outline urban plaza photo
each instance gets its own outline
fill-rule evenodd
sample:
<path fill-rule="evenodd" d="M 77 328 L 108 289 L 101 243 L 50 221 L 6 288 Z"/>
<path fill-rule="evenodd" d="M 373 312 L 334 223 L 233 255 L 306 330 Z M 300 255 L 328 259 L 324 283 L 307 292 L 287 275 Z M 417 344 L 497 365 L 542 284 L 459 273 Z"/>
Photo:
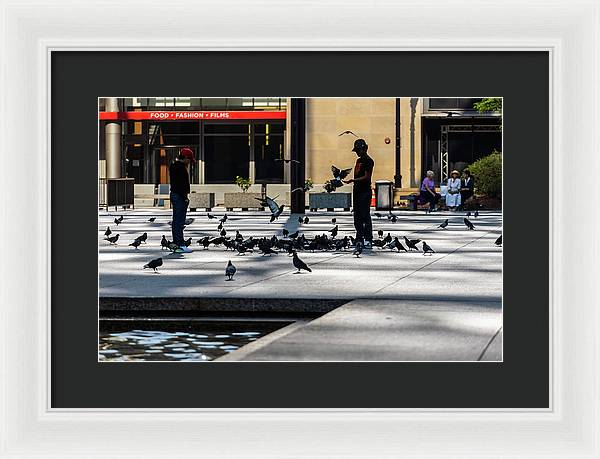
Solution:
<path fill-rule="evenodd" d="M 99 362 L 207 362 L 429 361 L 496 362 L 503 360 L 502 184 L 503 126 L 501 97 L 280 98 L 276 97 L 102 97 L 98 99 L 98 270 L 99 274 L 98 355 Z"/>

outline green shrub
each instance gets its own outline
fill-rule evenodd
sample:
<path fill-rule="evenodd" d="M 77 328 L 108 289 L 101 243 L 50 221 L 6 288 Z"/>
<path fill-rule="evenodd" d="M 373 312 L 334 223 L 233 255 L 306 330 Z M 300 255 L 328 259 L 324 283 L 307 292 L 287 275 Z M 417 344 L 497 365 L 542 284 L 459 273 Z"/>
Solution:
<path fill-rule="evenodd" d="M 304 188 L 305 193 L 314 187 L 314 184 L 311 178 L 307 178 L 305 181 Z"/>
<path fill-rule="evenodd" d="M 251 181 L 248 179 L 244 178 L 240 176 L 236 176 L 235 180 L 235 184 L 241 189 L 243 193 L 247 192 L 251 185 Z"/>
<path fill-rule="evenodd" d="M 491 197 L 500 197 L 502 192 L 502 153 L 495 150 L 493 153 L 476 161 L 468 167 L 475 180 L 475 193 L 485 195 Z"/>

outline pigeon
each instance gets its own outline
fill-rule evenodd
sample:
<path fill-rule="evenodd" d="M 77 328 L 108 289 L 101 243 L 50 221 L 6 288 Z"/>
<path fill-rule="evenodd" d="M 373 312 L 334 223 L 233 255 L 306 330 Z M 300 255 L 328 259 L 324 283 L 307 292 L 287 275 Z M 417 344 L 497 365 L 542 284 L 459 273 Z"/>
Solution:
<path fill-rule="evenodd" d="M 419 250 L 419 248 L 417 246 L 418 243 L 422 241 L 419 239 L 409 240 L 405 235 L 404 237 L 405 243 L 406 243 L 409 249 L 409 250 L 416 249 L 414 250 Z"/>
<path fill-rule="evenodd" d="M 500 235 L 495 241 L 495 245 L 497 246 L 501 246 L 502 244 L 502 235 Z"/>
<path fill-rule="evenodd" d="M 220 233 L 221 236 L 224 237 L 225 237 L 227 233 L 225 229 L 223 228 Z"/>
<path fill-rule="evenodd" d="M 210 236 L 206 236 L 203 238 L 198 240 L 197 242 L 198 244 L 203 246 L 205 250 L 209 248 L 208 247 L 210 243 Z"/>
<path fill-rule="evenodd" d="M 291 162 L 299 164 L 301 164 L 300 161 L 294 159 L 276 158 L 275 157 L 274 161 L 280 162 L 282 161 L 287 164 Z"/>
<path fill-rule="evenodd" d="M 146 243 L 148 236 L 147 232 L 145 232 L 140 236 L 136 237 L 135 240 L 138 241 L 145 243 Z"/>
<path fill-rule="evenodd" d="M 238 253 L 238 255 L 242 255 L 246 253 L 247 252 L 252 252 L 252 249 L 250 249 L 244 245 L 242 244 L 238 244 L 235 248 L 237 249 Z"/>
<path fill-rule="evenodd" d="M 219 223 L 218 227 L 217 225 L 217 230 L 220 231 L 223 229 L 223 223 Z"/>
<path fill-rule="evenodd" d="M 209 220 L 212 219 L 216 219 L 217 217 L 207 212 L 207 217 Z"/>
<path fill-rule="evenodd" d="M 262 207 L 268 207 L 270 210 L 272 214 L 274 214 L 278 213 L 277 217 L 278 216 L 280 215 L 283 209 L 283 206 L 279 206 L 276 202 L 275 199 L 278 197 L 272 198 L 271 198 L 267 196 L 264 198 L 256 198 L 254 199 L 258 200 Z"/>
<path fill-rule="evenodd" d="M 447 218 L 443 223 L 438 226 L 438 228 L 440 228 L 444 229 L 448 226 L 449 222 L 449 221 Z"/>
<path fill-rule="evenodd" d="M 296 239 L 298 237 L 299 233 L 299 231 L 297 231 L 289 235 L 289 238 L 292 239 Z"/>
<path fill-rule="evenodd" d="M 471 213 L 469 210 L 466 215 L 468 217 L 472 216 L 471 215 Z"/>
<path fill-rule="evenodd" d="M 164 235 L 162 235 L 161 244 L 161 249 L 168 248 L 170 243 L 170 241 L 168 241 Z"/>
<path fill-rule="evenodd" d="M 298 223 L 301 224 L 303 223 L 303 219 L 300 215 L 300 217 L 298 217 Z"/>
<path fill-rule="evenodd" d="M 143 266 L 143 269 L 149 268 L 154 270 L 154 272 L 157 272 L 157 268 L 161 266 L 162 266 L 163 262 L 162 258 L 159 258 L 155 259 L 150 261 L 150 262 Z"/>
<path fill-rule="evenodd" d="M 105 240 L 107 240 L 111 245 L 116 243 L 119 238 L 119 234 L 114 235 L 116 236 L 110 237 L 106 237 Z"/>
<path fill-rule="evenodd" d="M 195 220 L 194 218 L 186 218 L 184 222 L 184 227 L 187 226 L 191 225 Z M 168 224 L 172 226 L 172 221 L 169 221 Z"/>
<path fill-rule="evenodd" d="M 185 247 L 189 247 L 191 245 L 192 241 L 192 237 L 189 237 L 188 239 L 184 241 L 184 243 Z"/>
<path fill-rule="evenodd" d="M 374 213 L 374 216 L 379 219 L 380 219 L 384 216 L 382 214 L 378 213 Z"/>
<path fill-rule="evenodd" d="M 292 252 L 293 256 L 293 266 L 299 270 L 295 273 L 299 273 L 302 271 L 300 270 L 305 270 L 309 272 L 313 272 L 312 271 L 298 256 L 296 251 L 295 250 Z"/>
<path fill-rule="evenodd" d="M 395 237 L 393 243 L 394 244 L 393 248 L 395 248 L 399 251 L 398 252 L 402 251 L 407 252 L 407 250 L 402 244 L 397 237 Z"/>
<path fill-rule="evenodd" d="M 306 224 L 310 223 L 309 222 L 309 217 L 306 216 L 304 219 L 303 223 Z"/>
<path fill-rule="evenodd" d="M 349 174 L 352 170 L 352 168 L 348 168 L 340 170 L 336 166 L 332 165 L 331 170 L 334 178 L 327 181 L 324 186 L 325 190 L 329 193 L 333 191 L 337 188 L 343 186 L 343 181 Z"/>
<path fill-rule="evenodd" d="M 153 223 L 156 219 L 156 217 L 152 217 L 147 221 Z"/>
<path fill-rule="evenodd" d="M 221 223 L 225 223 L 227 220 L 228 219 L 227 214 L 224 214 L 222 218 L 220 220 Z"/>
<path fill-rule="evenodd" d="M 353 255 L 359 258 L 363 251 L 363 245 L 360 241 L 358 242 L 357 242 Z"/>
<path fill-rule="evenodd" d="M 335 217 L 334 218 L 333 217 L 331 221 L 335 226 L 337 219 Z"/>
<path fill-rule="evenodd" d="M 288 230 L 284 228 L 282 231 L 283 236 L 284 238 L 288 236 L 289 235 L 289 231 Z"/>
<path fill-rule="evenodd" d="M 111 235 L 110 234 L 113 232 L 109 229 L 111 228 L 107 226 L 107 228 L 104 234 L 106 238 L 107 237 Z"/>
<path fill-rule="evenodd" d="M 479 211 L 477 210 L 475 210 L 474 214 L 474 218 L 477 218 L 479 214 Z"/>
<path fill-rule="evenodd" d="M 423 246 L 423 255 L 435 253 L 435 251 L 424 241 L 422 242 Z"/>
<path fill-rule="evenodd" d="M 235 237 L 236 241 L 240 241 L 240 242 L 244 240 L 243 236 L 242 235 L 239 231 L 240 230 L 236 230 L 236 235 Z"/>
<path fill-rule="evenodd" d="M 225 274 L 227 278 L 226 280 L 229 281 L 231 281 L 236 272 L 236 268 L 235 267 L 232 263 L 230 259 L 228 262 L 228 264 L 225 270 Z"/>
<path fill-rule="evenodd" d="M 383 230 L 379 229 L 381 230 L 378 230 L 377 235 L 378 233 L 378 236 L 380 239 L 383 238 L 384 233 Z"/>
<path fill-rule="evenodd" d="M 351 131 L 349 130 L 347 130 L 343 132 L 338 135 L 338 136 L 342 136 L 348 134 L 354 135 L 354 136 L 358 138 L 358 136 Z"/>
<path fill-rule="evenodd" d="M 334 238 L 337 236 L 338 232 L 338 225 L 335 225 L 335 227 L 328 231 L 331 233 L 331 237 Z"/>
<path fill-rule="evenodd" d="M 392 217 L 390 219 L 392 223 L 396 223 L 397 221 L 397 217 L 396 215 L 392 215 Z"/>
<path fill-rule="evenodd" d="M 278 252 L 273 250 L 271 247 L 266 247 L 266 246 L 262 248 L 261 247 L 261 251 L 264 257 L 264 255 L 266 255 L 277 254 Z"/>
<path fill-rule="evenodd" d="M 392 242 L 392 238 L 390 233 L 388 233 L 386 237 L 383 240 L 384 243 L 388 243 Z"/>
<path fill-rule="evenodd" d="M 475 228 L 473 224 L 469 219 L 465 217 L 464 219 L 464 223 L 467 227 L 470 230 L 474 230 Z"/>
<path fill-rule="evenodd" d="M 220 245 L 224 243 L 225 239 L 224 237 L 217 237 L 210 240 L 209 243 L 214 245 L 216 246 Z"/>
<path fill-rule="evenodd" d="M 137 250 L 141 242 L 139 239 L 135 239 L 129 246 L 132 246 Z"/>
<path fill-rule="evenodd" d="M 116 218 L 115 217 L 114 222 L 117 226 L 123 221 L 123 217 L 122 215 L 118 218 Z"/>

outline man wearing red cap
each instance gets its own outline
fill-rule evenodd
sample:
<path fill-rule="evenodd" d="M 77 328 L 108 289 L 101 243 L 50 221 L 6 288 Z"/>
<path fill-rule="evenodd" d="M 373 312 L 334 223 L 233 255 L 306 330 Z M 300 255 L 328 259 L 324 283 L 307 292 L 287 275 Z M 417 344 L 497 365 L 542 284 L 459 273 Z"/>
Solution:
<path fill-rule="evenodd" d="M 195 162 L 194 153 L 190 148 L 181 148 L 175 161 L 169 166 L 170 184 L 170 199 L 173 212 L 172 227 L 172 232 L 173 242 L 178 248 L 174 251 L 188 253 L 193 251 L 190 248 L 185 246 L 183 232 L 189 202 L 188 197 L 190 190 L 188 167 L 191 162 Z"/>

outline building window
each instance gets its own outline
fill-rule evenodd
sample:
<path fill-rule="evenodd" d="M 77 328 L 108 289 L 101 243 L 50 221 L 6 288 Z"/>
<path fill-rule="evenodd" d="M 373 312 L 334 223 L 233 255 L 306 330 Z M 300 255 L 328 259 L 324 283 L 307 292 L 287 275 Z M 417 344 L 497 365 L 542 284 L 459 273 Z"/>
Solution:
<path fill-rule="evenodd" d="M 477 102 L 481 101 L 481 98 L 429 98 L 429 110 L 474 110 L 473 105 Z"/>

